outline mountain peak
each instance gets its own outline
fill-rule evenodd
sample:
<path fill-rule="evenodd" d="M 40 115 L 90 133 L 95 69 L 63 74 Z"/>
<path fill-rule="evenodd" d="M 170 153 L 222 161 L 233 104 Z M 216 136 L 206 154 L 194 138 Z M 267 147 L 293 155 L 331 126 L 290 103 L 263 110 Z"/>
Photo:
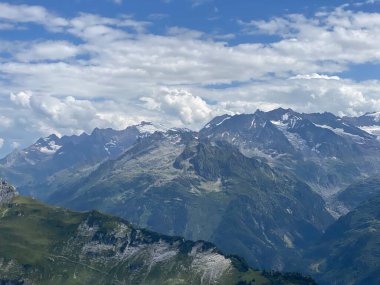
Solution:
<path fill-rule="evenodd" d="M 375 112 L 367 113 L 363 116 L 369 117 L 372 117 L 375 122 L 380 122 L 380 111 L 379 112 Z"/>
<path fill-rule="evenodd" d="M 152 134 L 156 132 L 166 132 L 168 129 L 165 127 L 163 125 L 145 121 L 142 121 L 141 123 L 135 126 L 138 130 L 141 133 L 146 134 Z"/>
<path fill-rule="evenodd" d="M 57 151 L 62 147 L 59 142 L 61 140 L 60 139 L 57 135 L 53 134 L 47 137 L 41 138 L 34 144 L 34 149 L 41 153 L 48 154 L 53 154 Z"/>
<path fill-rule="evenodd" d="M 285 112 L 283 113 L 290 112 L 295 112 L 294 110 L 290 108 L 285 108 L 287 109 L 280 107 L 275 109 L 274 109 L 270 111 L 267 112 L 274 112 L 272 111 L 279 112 Z"/>

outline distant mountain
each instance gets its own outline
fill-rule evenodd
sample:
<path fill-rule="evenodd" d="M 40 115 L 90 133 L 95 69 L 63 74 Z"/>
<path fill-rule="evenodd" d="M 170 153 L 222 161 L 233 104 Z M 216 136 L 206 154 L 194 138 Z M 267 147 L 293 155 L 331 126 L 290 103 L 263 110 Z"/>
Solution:
<path fill-rule="evenodd" d="M 306 185 L 291 175 L 275 171 L 267 164 L 257 159 L 246 157 L 230 144 L 224 143 L 212 143 L 198 138 L 196 134 L 180 131 L 171 131 L 164 133 L 156 133 L 140 140 L 116 160 L 106 161 L 90 174 L 77 182 L 61 188 L 46 199 L 46 201 L 79 210 L 86 210 L 94 208 L 125 218 L 136 224 L 162 233 L 180 235 L 190 239 L 200 239 L 212 241 L 224 251 L 241 255 L 256 267 L 282 269 L 299 254 L 300 249 L 319 237 L 323 231 L 333 220 L 331 216 L 326 210 L 323 200 Z"/>
<path fill-rule="evenodd" d="M 54 134 L 45 138 L 42 138 L 28 148 L 21 150 L 16 150 L 4 158 L 0 160 L 0 175 L 12 181 L 17 181 L 17 185 L 21 193 L 25 193 L 42 198 L 47 195 L 57 184 L 64 183 L 68 180 L 73 181 L 92 171 L 100 162 L 109 159 L 114 159 L 135 143 L 140 138 L 151 134 L 157 131 L 167 131 L 164 127 L 147 122 L 142 122 L 141 124 L 129 127 L 124 130 L 119 131 L 111 129 L 100 129 L 96 128 L 90 135 L 84 133 L 79 136 L 64 136 L 60 139 Z M 35 185 L 39 185 L 38 189 L 38 193 L 34 192 Z"/>
<path fill-rule="evenodd" d="M 373 112 L 371 113 L 367 113 L 361 116 L 357 117 L 344 117 L 343 119 L 347 122 L 358 127 L 367 132 L 380 138 L 380 112 Z"/>
<path fill-rule="evenodd" d="M 380 144 L 376 137 L 330 113 L 301 114 L 289 109 L 280 108 L 269 112 L 257 111 L 253 114 L 244 114 L 232 116 L 226 115 L 215 118 L 200 131 L 200 137 L 215 141 L 225 141 L 239 148 L 242 153 L 249 157 L 258 156 L 264 158 L 275 167 L 289 170 L 311 186 L 317 192 L 327 197 L 354 181 L 357 176 L 373 174 L 380 170 Z"/>
<path fill-rule="evenodd" d="M 319 284 L 333 284 L 340 285 L 353 284 L 357 285 L 380 284 L 380 250 L 379 246 L 380 242 L 380 197 L 379 195 L 363 203 L 353 211 L 342 217 L 329 228 L 319 242 L 308 251 L 303 260 L 312 260 L 309 264 L 309 269 L 318 280 Z"/>
<path fill-rule="evenodd" d="M 377 137 L 361 129 L 347 118 L 341 118 L 329 113 L 300 114 L 290 109 L 279 109 L 267 112 L 257 111 L 252 114 L 245 114 L 232 116 L 228 115 L 217 117 L 208 123 L 198 134 L 199 138 L 214 141 L 224 141 L 237 147 L 246 157 L 262 157 L 275 168 L 292 172 L 326 199 L 353 182 L 358 178 L 374 175 L 380 170 L 380 142 Z M 21 193 L 27 193 L 42 198 L 56 189 L 58 184 L 66 184 L 92 172 L 103 161 L 117 158 L 142 137 L 150 135 L 156 131 L 165 132 L 169 130 L 151 123 L 144 122 L 139 125 L 129 127 L 121 132 L 110 129 L 95 129 L 92 134 L 88 135 L 58 137 L 54 135 L 41 139 L 27 149 L 15 151 L 0 161 L 0 175 L 17 182 Z M 377 119 L 374 113 L 362 117 L 370 118 L 374 123 Z M 39 189 L 39 193 L 35 193 L 33 189 Z M 192 132 L 188 130 L 181 130 L 185 132 Z"/>
<path fill-rule="evenodd" d="M 203 241 L 193 242 L 177 237 L 171 237 L 140 229 L 135 228 L 126 221 L 93 211 L 86 213 L 72 212 L 61 208 L 51 207 L 29 198 L 14 195 L 9 201 L 0 205 L 0 284 L 128 284 L 132 285 L 145 284 L 180 284 L 209 285 L 213 284 L 240 285 L 254 284 L 315 285 L 314 281 L 299 274 L 264 273 L 249 268 L 246 263 L 237 257 L 224 255 L 211 244 Z M 0 197 L 9 194 L 10 186 L 0 188 Z"/>
<path fill-rule="evenodd" d="M 257 111 L 253 114 L 225 115 L 212 119 L 199 133 L 184 129 L 167 129 L 144 122 L 121 131 L 95 129 L 91 134 L 58 138 L 54 135 L 40 140 L 28 148 L 13 153 L 0 161 L 0 175 L 15 182 L 20 193 L 33 196 L 48 202 L 80 210 L 98 209 L 125 218 L 138 225 L 167 234 L 182 235 L 189 239 L 211 240 L 225 252 L 240 254 L 256 267 L 281 269 L 290 268 L 298 262 L 303 250 L 319 238 L 334 220 L 326 208 L 336 216 L 346 213 L 337 208 L 336 194 L 361 178 L 376 175 L 380 170 L 380 142 L 376 137 L 344 119 L 329 113 L 300 114 L 290 109 L 280 108 L 269 112 Z"/>

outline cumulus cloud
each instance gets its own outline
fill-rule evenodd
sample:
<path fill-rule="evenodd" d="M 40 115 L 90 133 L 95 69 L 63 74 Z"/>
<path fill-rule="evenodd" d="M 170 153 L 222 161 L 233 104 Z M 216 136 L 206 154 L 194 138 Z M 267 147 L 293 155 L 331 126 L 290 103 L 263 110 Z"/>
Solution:
<path fill-rule="evenodd" d="M 0 21 L 10 29 L 30 23 L 41 25 L 50 33 L 54 33 L 54 38 L 11 41 L 1 40 L 0 51 L 10 55 L 6 58 L 1 58 L 0 73 L 0 113 L 5 119 L 0 118 L 0 137 L 6 137 L 9 142 L 17 138 L 34 138 L 51 133 L 68 134 L 90 132 L 93 127 L 112 127 L 120 129 L 143 120 L 179 126 L 199 128 L 215 115 L 226 113 L 244 113 L 254 112 L 256 108 L 269 109 L 281 106 L 293 108 L 300 111 L 328 111 L 340 114 L 359 114 L 363 112 L 380 110 L 380 82 L 375 80 L 359 82 L 339 77 L 336 73 L 348 70 L 352 64 L 379 63 L 380 55 L 380 13 L 355 12 L 343 7 L 330 11 L 325 10 L 310 17 L 299 15 L 288 15 L 267 20 L 239 22 L 245 33 L 263 33 L 278 36 L 270 44 L 254 43 L 228 44 L 224 42 L 234 35 L 221 38 L 181 27 L 168 27 L 166 34 L 156 35 L 149 30 L 151 23 L 137 20 L 127 14 L 112 18 L 92 14 L 80 13 L 70 18 L 63 18 L 39 6 L 0 4 Z"/>
<path fill-rule="evenodd" d="M 11 101 L 15 103 L 17 105 L 19 105 L 23 107 L 29 107 L 30 105 L 31 92 L 29 91 L 20 91 L 22 92 L 15 93 L 11 93 L 10 96 Z"/>
<path fill-rule="evenodd" d="M 210 107 L 203 99 L 198 96 L 195 96 L 188 91 L 183 89 L 176 89 L 162 88 L 160 92 L 156 98 L 145 97 L 141 98 L 147 108 L 151 110 L 158 110 L 162 112 L 166 115 L 172 116 L 173 118 L 178 117 L 184 125 L 193 125 L 194 123 L 205 122 L 205 120 L 210 119 L 212 113 L 212 109 Z"/>
<path fill-rule="evenodd" d="M 72 96 L 62 97 L 57 97 L 47 94 L 36 94 L 30 91 L 22 91 L 16 94 L 11 94 L 9 99 L 17 108 L 16 116 L 17 120 L 9 122 L 8 127 L 12 123 L 16 126 L 10 132 L 20 135 L 24 130 L 32 131 L 37 135 L 48 135 L 52 133 L 59 135 L 64 135 L 79 134 L 83 132 L 91 132 L 95 127 L 121 129 L 125 128 L 130 125 L 138 123 L 143 120 L 149 120 L 146 116 L 141 115 L 131 116 L 131 112 L 127 109 L 122 109 L 116 102 L 109 100 L 103 100 L 96 102 L 84 99 L 79 99 Z M 9 110 L 0 108 L 0 111 L 10 114 L 15 113 L 15 108 Z M 0 119 L 5 118 L 5 116 L 1 116 Z M 0 127 L 3 124 L 0 120 Z M 0 128 L 0 135 L 2 131 Z"/>
<path fill-rule="evenodd" d="M 344 69 L 347 63 L 363 63 L 380 60 L 380 52 L 378 48 L 378 43 L 380 39 L 380 13 L 354 12 L 342 6 L 337 8 L 331 12 L 326 11 L 317 13 L 311 18 L 307 18 L 303 15 L 299 14 L 294 14 L 283 17 L 277 17 L 267 21 L 261 20 L 255 20 L 248 22 L 239 21 L 246 33 L 261 33 L 281 36 L 282 40 L 275 42 L 270 45 L 278 54 L 297 57 L 298 59 L 312 62 L 321 61 L 329 61 L 334 62 Z"/>
<path fill-rule="evenodd" d="M 5 142 L 3 138 L 0 138 L 0 149 L 3 147 L 4 143 Z"/>
<path fill-rule="evenodd" d="M 283 107 L 292 108 L 298 111 L 305 112 L 316 112 L 327 111 L 341 115 L 359 115 L 369 111 L 373 111 L 380 110 L 380 81 L 367 81 L 359 83 L 351 80 L 346 79 L 334 80 L 321 78 L 313 79 L 300 77 L 289 79 L 276 79 L 269 81 L 263 81 L 223 91 L 218 90 L 212 92 L 199 90 L 198 94 L 202 94 L 204 98 L 214 98 L 222 95 L 224 99 L 219 101 L 219 110 L 229 110 L 240 113 L 249 113 L 254 112 L 256 108 L 267 110 L 279 107 Z"/>

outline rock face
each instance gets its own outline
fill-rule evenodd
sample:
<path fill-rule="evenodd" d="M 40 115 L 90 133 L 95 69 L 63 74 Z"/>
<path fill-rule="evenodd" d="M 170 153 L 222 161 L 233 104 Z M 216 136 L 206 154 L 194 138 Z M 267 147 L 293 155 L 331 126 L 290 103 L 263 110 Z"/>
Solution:
<path fill-rule="evenodd" d="M 19 196 L 12 199 L 12 203 L 0 207 L 0 284 L 95 284 L 121 284 L 132 285 L 183 284 L 206 285 L 218 284 L 222 285 L 249 284 L 269 285 L 274 284 L 315 285 L 313 281 L 298 274 L 265 274 L 250 268 L 238 257 L 224 255 L 213 245 L 204 241 L 193 242 L 177 237 L 170 237 L 134 227 L 124 220 L 105 215 L 95 211 L 84 213 L 73 212 L 55 207 L 50 207 L 30 198 Z"/>
<path fill-rule="evenodd" d="M 14 197 L 18 195 L 18 194 L 15 187 L 11 185 L 4 180 L 0 178 L 0 206 L 5 203 L 9 203 Z"/>
<path fill-rule="evenodd" d="M 252 114 L 244 114 L 232 116 L 225 115 L 217 117 L 200 130 L 200 137 L 215 141 L 224 141 L 235 146 L 245 155 L 249 157 L 263 157 L 276 168 L 285 169 L 292 172 L 300 179 L 307 183 L 318 193 L 327 198 L 334 194 L 339 190 L 346 187 L 361 176 L 375 175 L 380 169 L 380 144 L 376 136 L 365 131 L 347 121 L 330 113 L 319 113 L 305 114 L 296 112 L 290 109 L 279 109 L 267 112 L 257 111 Z"/>
<path fill-rule="evenodd" d="M 259 159 L 246 157 L 231 145 L 224 142 L 213 143 L 199 139 L 191 133 L 172 132 L 155 134 L 141 140 L 117 159 L 101 164 L 98 169 L 74 185 L 61 189 L 46 199 L 51 203 L 73 208 L 77 210 L 89 210 L 93 208 L 122 217 L 138 225 L 161 233 L 178 235 L 195 240 L 201 239 L 213 242 L 224 251 L 242 256 L 253 266 L 260 268 L 274 268 L 281 271 L 299 254 L 300 249 L 315 240 L 333 220 L 325 208 L 324 201 L 305 184 L 290 175 L 276 171 Z"/>

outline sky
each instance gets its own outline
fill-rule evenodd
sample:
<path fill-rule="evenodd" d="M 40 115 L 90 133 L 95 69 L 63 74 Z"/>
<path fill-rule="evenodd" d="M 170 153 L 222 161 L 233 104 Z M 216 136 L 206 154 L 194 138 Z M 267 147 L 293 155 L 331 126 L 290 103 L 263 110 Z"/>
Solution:
<path fill-rule="evenodd" d="M 54 133 L 61 136 L 91 132 L 94 127 L 122 129 L 142 121 L 151 121 L 171 127 L 184 127 L 199 129 L 215 116 L 223 114 L 252 113 L 257 109 L 268 110 L 279 107 L 290 108 L 302 112 L 331 112 L 338 115 L 357 115 L 380 110 L 380 0 L 347 1 L 327 0 L 265 0 L 66 0 L 20 0 L 0 1 L 0 158 L 15 149 L 29 145 L 40 137 Z"/>

